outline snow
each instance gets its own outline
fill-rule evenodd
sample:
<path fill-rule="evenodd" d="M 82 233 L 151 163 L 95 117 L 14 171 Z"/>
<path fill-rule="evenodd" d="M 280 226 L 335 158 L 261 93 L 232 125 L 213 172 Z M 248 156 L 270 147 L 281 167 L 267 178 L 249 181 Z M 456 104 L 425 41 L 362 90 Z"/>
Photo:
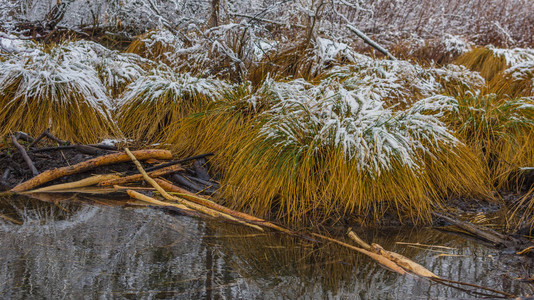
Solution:
<path fill-rule="evenodd" d="M 231 85 L 221 80 L 210 78 L 202 78 L 194 76 L 189 73 L 177 73 L 163 65 L 161 65 L 146 75 L 140 77 L 135 81 L 128 85 L 126 90 L 119 102 L 119 107 L 140 97 L 143 103 L 158 101 L 162 95 L 170 95 L 177 100 L 193 95 L 202 94 L 212 101 L 222 98 L 224 93 L 230 89 Z"/>
<path fill-rule="evenodd" d="M 103 115 L 107 114 L 105 110 L 111 108 L 111 103 L 104 87 L 98 78 L 98 74 L 93 68 L 89 67 L 81 61 L 69 58 L 62 49 L 58 48 L 49 53 L 42 51 L 33 51 L 30 56 L 26 53 L 9 56 L 0 69 L 0 86 L 7 86 L 22 77 L 22 79 L 13 101 L 26 101 L 30 98 L 36 97 L 39 99 L 49 99 L 53 101 L 65 102 L 70 100 L 69 97 L 65 97 L 63 93 L 69 93 L 80 95 L 88 105 L 92 107 Z"/>
<path fill-rule="evenodd" d="M 349 90 L 341 83 L 327 79 L 318 85 L 311 85 L 301 80 L 287 82 L 272 82 L 264 88 L 271 88 L 271 93 L 261 92 L 266 95 L 270 95 L 274 108 L 264 113 L 269 116 L 268 121 L 262 128 L 260 138 L 274 147 L 289 147 L 293 149 L 319 151 L 324 147 L 340 147 L 349 160 L 356 160 L 361 171 L 368 172 L 372 177 L 390 169 L 395 162 L 413 170 L 422 167 L 419 155 L 436 151 L 443 146 L 453 148 L 459 142 L 449 130 L 438 118 L 440 114 L 428 114 L 426 110 L 442 108 L 453 110 L 450 97 L 437 97 L 425 99 L 404 110 L 394 110 L 386 108 L 383 101 L 369 97 L 358 90 Z"/>

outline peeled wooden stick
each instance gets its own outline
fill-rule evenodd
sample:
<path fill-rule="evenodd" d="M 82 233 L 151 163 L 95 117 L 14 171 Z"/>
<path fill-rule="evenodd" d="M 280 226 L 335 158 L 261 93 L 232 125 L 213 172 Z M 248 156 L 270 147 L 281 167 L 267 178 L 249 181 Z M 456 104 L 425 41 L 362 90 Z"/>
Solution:
<path fill-rule="evenodd" d="M 86 171 L 97 167 L 116 163 L 125 162 L 130 160 L 129 156 L 125 153 L 114 153 L 112 154 L 106 155 L 94 158 L 74 165 L 48 170 L 31 179 L 20 184 L 11 189 L 11 192 L 22 192 L 31 189 L 58 178 Z M 142 160 L 145 160 L 150 158 L 161 159 L 171 159 L 172 155 L 170 151 L 166 150 L 161 150 L 151 149 L 149 150 L 144 150 L 134 151 L 137 156 Z"/>
<path fill-rule="evenodd" d="M 188 207 L 198 211 L 209 215 L 215 217 L 222 217 L 235 222 L 254 228 L 258 230 L 263 231 L 263 229 L 257 225 L 251 224 L 245 221 L 237 219 L 229 215 L 203 206 L 195 203 L 193 203 L 181 198 L 169 195 L 165 190 L 146 173 L 141 165 L 132 152 L 128 148 L 124 148 L 127 154 L 137 167 L 139 172 L 143 175 L 144 179 L 150 184 L 166 199 L 175 201 Z"/>
<path fill-rule="evenodd" d="M 415 262 L 404 256 L 394 252 L 386 250 L 378 244 L 374 244 L 370 245 L 357 236 L 353 231 L 349 229 L 348 236 L 360 246 L 367 250 L 383 256 L 388 259 L 392 261 L 407 271 L 414 274 L 424 277 L 435 278 L 439 278 L 439 277 L 421 265 Z"/>
<path fill-rule="evenodd" d="M 383 256 L 367 250 L 360 248 L 354 246 L 335 239 L 331 238 L 315 233 L 311 233 L 313 236 L 333 242 L 345 247 L 356 251 L 366 255 L 373 259 L 380 264 L 389 269 L 402 275 L 406 274 L 405 270 L 394 262 Z"/>
<path fill-rule="evenodd" d="M 32 193 L 52 191 L 62 190 L 76 188 L 85 187 L 97 184 L 103 181 L 112 179 L 119 178 L 119 176 L 114 174 L 108 174 L 104 175 L 97 175 L 86 178 L 78 181 L 60 184 L 49 186 L 42 188 L 28 191 L 23 193 Z"/>
<path fill-rule="evenodd" d="M 263 219 L 255 217 L 254 216 L 227 208 L 203 197 L 190 192 L 161 179 L 156 178 L 155 181 L 163 188 L 167 191 L 172 192 L 178 193 L 177 195 L 190 201 L 210 208 L 227 214 L 229 215 L 262 225 L 288 234 L 294 234 L 289 230 L 279 226 Z"/>
<path fill-rule="evenodd" d="M 118 185 L 133 182 L 139 181 L 143 180 L 143 176 L 144 175 L 140 174 L 133 175 L 122 177 L 115 178 L 108 180 L 103 181 L 99 183 L 99 186 L 103 186 Z M 157 177 L 184 170 L 180 165 L 174 165 L 164 168 L 147 173 L 151 177 Z"/>
<path fill-rule="evenodd" d="M 171 206 L 187 211 L 193 211 L 193 210 L 181 204 L 171 203 L 160 201 L 140 193 L 133 190 L 127 190 L 128 195 L 133 198 L 160 206 Z"/>
<path fill-rule="evenodd" d="M 348 236 L 359 245 L 365 249 L 369 251 L 372 251 L 372 249 L 370 245 L 365 242 L 351 230 L 349 228 L 348 232 Z"/>
<path fill-rule="evenodd" d="M 394 262 L 403 268 L 407 271 L 416 275 L 429 278 L 441 278 L 423 266 L 404 256 L 395 252 L 390 251 L 386 250 L 381 246 L 373 243 L 371 247 L 375 253 L 379 254 Z"/>

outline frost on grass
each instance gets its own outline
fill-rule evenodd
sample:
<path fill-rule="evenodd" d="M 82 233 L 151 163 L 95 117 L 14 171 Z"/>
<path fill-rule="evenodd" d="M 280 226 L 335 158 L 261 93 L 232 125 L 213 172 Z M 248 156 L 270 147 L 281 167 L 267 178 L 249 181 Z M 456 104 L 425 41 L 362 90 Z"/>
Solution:
<path fill-rule="evenodd" d="M 273 95 L 278 97 L 277 103 L 268 113 L 268 121 L 264 124 L 259 138 L 276 148 L 292 148 L 299 152 L 307 152 L 311 150 L 320 153 L 325 147 L 341 149 L 348 160 L 356 160 L 360 171 L 367 172 L 374 177 L 390 169 L 394 162 L 413 170 L 423 167 L 419 156 L 434 153 L 445 146 L 452 149 L 458 141 L 446 127 L 438 119 L 437 115 L 425 113 L 421 107 L 432 108 L 449 105 L 449 98 L 429 98 L 405 110 L 394 111 L 385 107 L 382 101 L 368 97 L 355 90 L 348 90 L 342 85 L 335 82 L 331 82 L 310 88 L 300 82 L 284 83 L 292 87 L 292 92 L 284 94 L 273 90 Z"/>

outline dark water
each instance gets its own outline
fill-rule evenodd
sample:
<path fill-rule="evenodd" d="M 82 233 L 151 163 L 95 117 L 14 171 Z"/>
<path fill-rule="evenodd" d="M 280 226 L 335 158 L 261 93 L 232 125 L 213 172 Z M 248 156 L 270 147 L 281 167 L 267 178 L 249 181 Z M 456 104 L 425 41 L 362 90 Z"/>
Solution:
<path fill-rule="evenodd" d="M 459 290 L 410 276 L 400 276 L 382 268 L 359 254 L 330 244 L 320 244 L 288 237 L 273 233 L 259 233 L 249 229 L 217 222 L 206 222 L 186 216 L 174 215 L 155 209 L 87 204 L 76 199 L 61 201 L 56 204 L 20 198 L 0 199 L 0 293 L 3 299 L 287 299 L 424 299 L 474 298 L 474 296 Z M 477 242 L 427 228 L 419 230 L 387 230 L 360 232 L 363 238 L 405 255 L 424 265 L 440 276 L 487 286 L 518 295 L 534 294 L 534 286 L 514 279 L 533 274 L 532 259 L 520 259 Z M 396 244 L 397 241 L 439 245 L 451 248 L 433 249 Z"/>

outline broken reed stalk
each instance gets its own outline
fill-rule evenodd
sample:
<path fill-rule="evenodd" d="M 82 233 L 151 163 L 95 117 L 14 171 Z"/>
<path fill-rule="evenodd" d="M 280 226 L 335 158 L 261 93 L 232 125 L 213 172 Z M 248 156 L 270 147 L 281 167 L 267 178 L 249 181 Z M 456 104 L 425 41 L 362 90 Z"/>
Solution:
<path fill-rule="evenodd" d="M 107 186 L 118 185 L 133 182 L 139 181 L 143 180 L 143 174 L 137 174 L 118 178 L 114 178 L 100 182 L 98 185 L 101 186 Z M 171 166 L 153 171 L 148 173 L 149 177 L 157 177 L 166 175 L 185 170 L 179 165 L 171 165 Z"/>
<path fill-rule="evenodd" d="M 125 162 L 130 160 L 129 156 L 125 153 L 114 153 L 112 154 L 106 155 L 94 158 L 74 165 L 48 170 L 16 186 L 9 191 L 14 192 L 21 192 L 26 191 L 61 177 L 71 175 L 93 169 L 102 166 L 117 163 Z M 150 150 L 142 150 L 134 151 L 137 156 L 142 160 L 153 158 L 154 159 L 171 159 L 172 155 L 170 151 L 166 150 L 148 149 Z"/>
<path fill-rule="evenodd" d="M 27 191 L 23 193 L 35 193 L 42 192 L 57 191 L 76 188 L 91 186 L 99 183 L 103 181 L 106 181 L 114 179 L 119 178 L 119 176 L 115 174 L 108 174 L 104 175 L 95 175 L 78 181 L 60 184 L 45 187 L 38 189 Z"/>
<path fill-rule="evenodd" d="M 125 151 L 136 166 L 138 170 L 143 176 L 146 181 L 151 185 L 166 199 L 175 201 L 188 207 L 195 210 L 214 217 L 221 217 L 241 224 L 247 226 L 251 227 L 260 231 L 264 231 L 261 227 L 233 217 L 229 215 L 206 207 L 195 203 L 190 202 L 184 199 L 170 195 L 156 182 L 146 173 L 141 165 L 132 152 L 128 148 L 124 148 Z"/>
<path fill-rule="evenodd" d="M 13 144 L 18 150 L 21 154 L 24 160 L 28 166 L 32 173 L 34 177 L 38 175 L 39 175 L 39 173 L 23 146 L 18 143 L 17 138 L 15 135 L 11 135 L 11 139 Z"/>
<path fill-rule="evenodd" d="M 322 235 L 314 233 L 311 233 L 311 235 L 320 238 L 340 245 L 345 247 L 356 251 L 368 256 L 386 268 L 398 273 L 398 274 L 405 275 L 406 271 L 394 262 L 379 254 L 360 248 L 354 246 L 332 238 Z"/>
<path fill-rule="evenodd" d="M 186 190 L 181 188 L 161 179 L 156 178 L 155 181 L 167 191 L 177 193 L 177 195 L 190 201 L 238 218 L 253 222 L 266 227 L 291 235 L 295 234 L 291 231 L 282 227 L 260 218 L 258 218 L 248 214 L 233 210 L 218 204 L 201 196 L 192 193 Z"/>

